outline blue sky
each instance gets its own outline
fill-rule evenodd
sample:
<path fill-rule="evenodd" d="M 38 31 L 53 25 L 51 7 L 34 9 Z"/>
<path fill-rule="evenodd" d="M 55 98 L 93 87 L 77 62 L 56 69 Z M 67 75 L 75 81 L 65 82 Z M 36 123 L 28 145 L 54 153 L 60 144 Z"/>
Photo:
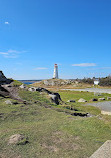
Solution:
<path fill-rule="evenodd" d="M 16 79 L 41 79 L 52 78 L 53 74 L 53 67 L 56 62 L 59 66 L 59 77 L 64 79 L 73 78 L 94 77 L 92 76 L 99 77 L 106 76 L 111 74 L 111 1 L 109 0 L 4 0 L 0 0 L 0 68 L 4 73 L 8 77 Z"/>

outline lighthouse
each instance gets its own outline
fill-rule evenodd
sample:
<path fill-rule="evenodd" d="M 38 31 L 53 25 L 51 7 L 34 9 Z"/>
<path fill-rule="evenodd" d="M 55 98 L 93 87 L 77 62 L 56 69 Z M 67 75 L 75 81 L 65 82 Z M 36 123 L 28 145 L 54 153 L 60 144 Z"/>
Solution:
<path fill-rule="evenodd" d="M 54 70 L 53 77 L 54 79 L 58 79 L 58 65 L 56 63 L 54 66 Z"/>

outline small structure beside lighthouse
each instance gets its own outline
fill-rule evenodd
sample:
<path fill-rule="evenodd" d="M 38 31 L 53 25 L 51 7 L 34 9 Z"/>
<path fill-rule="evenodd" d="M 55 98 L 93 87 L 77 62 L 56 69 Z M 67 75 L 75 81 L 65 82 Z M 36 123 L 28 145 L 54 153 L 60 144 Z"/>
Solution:
<path fill-rule="evenodd" d="M 54 66 L 54 70 L 53 77 L 54 79 L 58 79 L 58 65 L 56 63 Z"/>

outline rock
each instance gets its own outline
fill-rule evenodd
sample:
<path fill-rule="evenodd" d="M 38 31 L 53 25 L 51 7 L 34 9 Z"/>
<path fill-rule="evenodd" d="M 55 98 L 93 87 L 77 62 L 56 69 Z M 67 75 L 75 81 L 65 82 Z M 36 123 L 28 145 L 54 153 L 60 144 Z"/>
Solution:
<path fill-rule="evenodd" d="M 111 97 L 107 97 L 107 100 L 111 100 Z"/>
<path fill-rule="evenodd" d="M 26 145 L 24 144 L 28 143 L 27 139 L 24 135 L 20 134 L 14 134 L 16 135 L 12 135 L 9 139 L 9 140 L 8 144 L 12 144 L 21 145 Z"/>
<path fill-rule="evenodd" d="M 74 116 L 87 117 L 88 116 L 89 117 L 91 116 L 87 113 L 83 114 L 85 113 L 75 113 L 77 112 L 73 113 L 70 115 Z"/>
<path fill-rule="evenodd" d="M 87 102 L 85 99 L 81 98 L 77 101 L 80 102 Z"/>
<path fill-rule="evenodd" d="M 106 99 L 105 98 L 100 98 L 97 100 L 101 101 Z"/>
<path fill-rule="evenodd" d="M 34 87 L 30 87 L 28 90 L 32 92 L 36 91 L 36 88 Z"/>
<path fill-rule="evenodd" d="M 58 105 L 59 103 L 59 98 L 56 96 L 58 95 L 50 94 L 49 95 L 52 101 L 53 102 Z"/>
<path fill-rule="evenodd" d="M 23 83 L 20 87 L 21 89 L 25 89 L 26 87 Z"/>
<path fill-rule="evenodd" d="M 66 102 L 77 102 L 74 100 L 69 100 Z"/>
<path fill-rule="evenodd" d="M 96 98 L 94 98 L 89 101 L 98 101 L 98 99 Z"/>
<path fill-rule="evenodd" d="M 4 76 L 4 75 L 2 71 L 0 71 L 0 85 L 5 84 L 9 84 L 14 80 L 8 79 Z"/>
<path fill-rule="evenodd" d="M 54 93 L 44 88 L 40 87 L 34 88 L 36 87 L 32 87 L 27 90 L 34 92 L 32 91 L 37 91 L 41 93 L 42 92 L 43 92 L 49 95 L 50 98 L 52 102 L 53 102 L 58 105 L 61 101 L 62 101 L 60 96 L 59 93 Z"/>
<path fill-rule="evenodd" d="M 19 97 L 18 88 L 16 87 L 11 86 L 11 87 L 8 85 L 4 85 L 6 84 L 0 86 L 0 95 L 4 97 L 8 97 L 7 96 L 13 99 L 15 99 L 21 101 L 23 100 Z"/>
<path fill-rule="evenodd" d="M 60 96 L 59 93 L 54 93 L 44 88 L 39 87 L 35 89 L 37 90 L 36 91 L 40 92 L 44 92 L 48 94 L 51 99 L 51 101 L 58 105 L 61 101 L 62 101 Z"/>
<path fill-rule="evenodd" d="M 72 81 L 71 80 L 67 80 L 57 79 L 50 79 L 42 81 L 43 84 L 47 86 L 55 86 L 68 85 L 72 83 Z"/>
<path fill-rule="evenodd" d="M 12 102 L 10 100 L 6 100 L 5 103 L 8 104 L 12 105 Z"/>

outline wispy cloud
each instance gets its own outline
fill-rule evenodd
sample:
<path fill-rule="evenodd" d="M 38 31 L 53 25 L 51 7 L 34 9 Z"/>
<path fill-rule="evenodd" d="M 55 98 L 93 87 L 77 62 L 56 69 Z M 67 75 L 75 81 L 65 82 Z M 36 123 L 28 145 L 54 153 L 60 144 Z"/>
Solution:
<path fill-rule="evenodd" d="M 34 70 L 45 70 L 49 68 L 44 67 L 36 67 L 38 68 L 34 68 Z"/>
<path fill-rule="evenodd" d="M 10 23 L 6 21 L 5 24 L 7 25 L 11 24 Z"/>
<path fill-rule="evenodd" d="M 111 67 L 98 67 L 94 68 L 87 69 L 90 70 L 102 70 L 107 69 L 111 69 Z"/>
<path fill-rule="evenodd" d="M 83 67 L 87 67 L 96 66 L 96 63 L 81 63 L 79 64 L 72 64 L 72 66 Z"/>
<path fill-rule="evenodd" d="M 111 67 L 100 67 L 102 68 L 97 68 L 100 69 L 111 69 Z"/>
<path fill-rule="evenodd" d="M 9 50 L 5 52 L 0 52 L 0 56 L 1 55 L 6 58 L 17 58 L 20 53 L 25 53 L 27 51 L 20 51 L 9 49 L 11 50 Z"/>

